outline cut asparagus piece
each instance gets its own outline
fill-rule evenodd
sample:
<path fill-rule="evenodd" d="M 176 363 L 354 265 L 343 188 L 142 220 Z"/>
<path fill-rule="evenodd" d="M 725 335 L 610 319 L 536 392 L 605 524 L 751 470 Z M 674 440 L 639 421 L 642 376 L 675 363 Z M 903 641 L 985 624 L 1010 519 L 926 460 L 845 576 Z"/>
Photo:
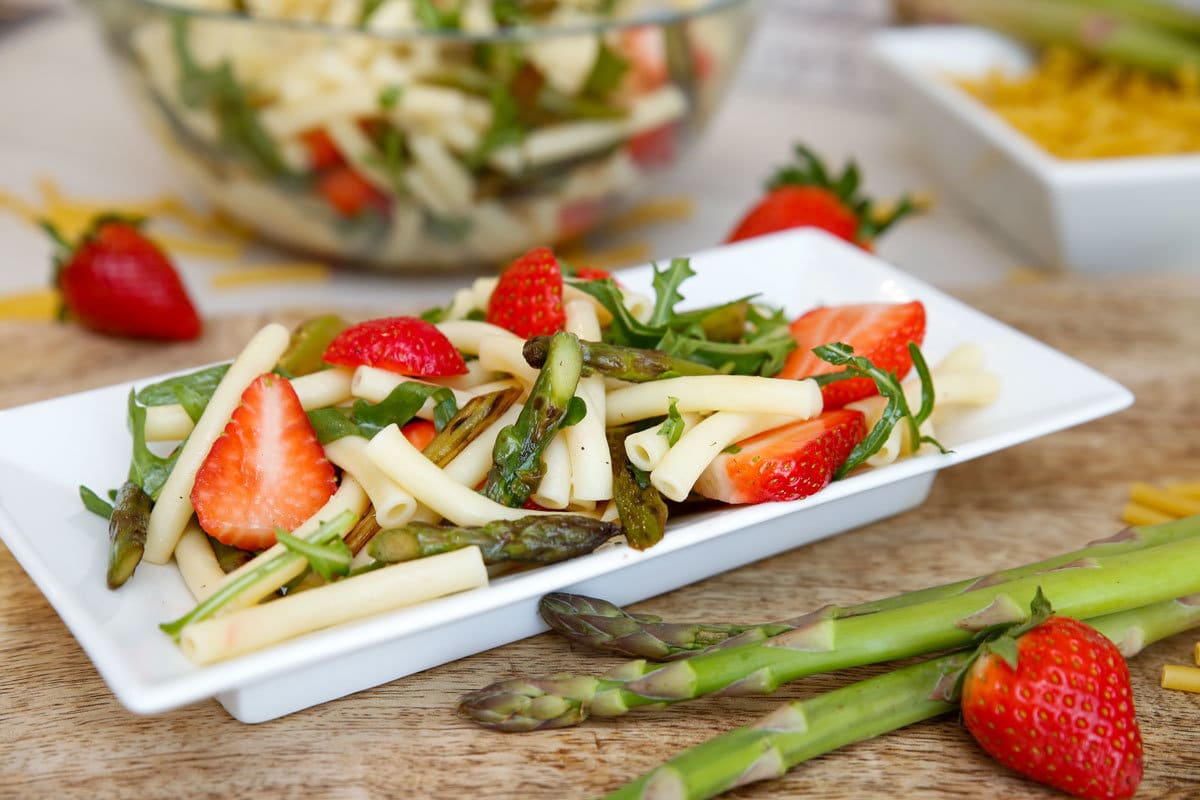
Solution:
<path fill-rule="evenodd" d="M 460 703 L 460 713 L 486 726 L 509 730 L 526 730 L 574 725 L 592 715 L 619 716 L 636 707 L 683 702 L 712 694 L 769 694 L 786 682 L 817 673 L 910 657 L 965 646 L 978 632 L 998 624 L 1023 621 L 1039 587 L 1061 615 L 1085 619 L 1200 592 L 1200 573 L 1193 568 L 1200 558 L 1200 539 L 1193 538 L 1142 550 L 1078 561 L 1049 571 L 923 603 L 839 619 L 815 613 L 807 624 L 761 642 L 711 650 L 661 667 L 634 660 L 603 677 L 565 675 L 503 681 L 466 696 Z"/>
<path fill-rule="evenodd" d="M 666 504 L 657 488 L 652 485 L 647 474 L 639 470 L 630 463 L 625 446 L 625 439 L 630 430 L 626 429 L 610 429 L 607 436 L 613 475 L 613 495 L 628 544 L 635 549 L 644 550 L 659 542 L 664 536 L 668 510 Z"/>
<path fill-rule="evenodd" d="M 609 377 L 632 382 L 646 382 L 668 377 L 720 374 L 718 370 L 704 364 L 676 357 L 659 350 L 638 348 L 601 342 L 581 341 L 582 363 L 581 374 L 586 377 L 596 373 Z M 551 337 L 537 336 L 526 341 L 523 350 L 524 359 L 532 366 L 539 368 L 546 362 Z"/>
<path fill-rule="evenodd" d="M 134 572 L 143 555 L 152 500 L 136 482 L 126 481 L 118 492 L 109 522 L 109 553 L 107 575 L 107 583 L 110 589 L 116 589 L 123 585 Z"/>
<path fill-rule="evenodd" d="M 391 563 L 406 561 L 438 554 L 474 545 L 479 547 L 486 565 L 510 562 L 522 564 L 541 564 L 556 563 L 592 552 L 601 544 L 621 533 L 621 528 L 615 524 L 580 515 L 557 514 L 524 517 L 515 521 L 498 520 L 479 527 L 445 527 L 422 523 L 410 523 L 402 527 L 381 530 L 371 541 L 367 551 L 376 560 Z"/>
<path fill-rule="evenodd" d="M 522 506 L 536 488 L 545 470 L 541 455 L 559 429 L 572 404 L 581 372 L 582 357 L 578 338 L 569 333 L 560 331 L 551 337 L 547 357 L 516 422 L 501 430 L 493 450 L 493 463 L 482 493 L 493 501 L 515 508 Z"/>
<path fill-rule="evenodd" d="M 962 651 L 905 667 L 804 700 L 789 702 L 755 723 L 721 735 L 677 755 L 669 761 L 606 796 L 601 800 L 639 800 L 651 796 L 665 800 L 698 800 L 712 797 L 748 783 L 779 777 L 794 766 L 822 754 L 953 710 L 957 704 L 940 699 L 943 687 L 964 667 L 972 653 Z M 1127 659 L 1155 641 L 1200 625 L 1200 596 L 1170 601 L 1090 619 L 1089 624 L 1118 645 Z"/>
<path fill-rule="evenodd" d="M 337 335 L 348 327 L 348 323 L 337 314 L 329 313 L 303 321 L 294 329 L 287 349 L 279 359 L 278 368 L 290 377 L 298 377 L 314 373 L 324 368 L 323 356 L 329 345 Z"/>
<path fill-rule="evenodd" d="M 1151 526 L 1127 528 L 1114 536 L 1093 542 L 1081 549 L 1033 563 L 970 579 L 849 606 L 828 606 L 793 619 L 766 623 L 667 622 L 656 616 L 629 613 L 606 600 L 563 593 L 548 594 L 539 605 L 539 613 L 550 627 L 575 642 L 600 650 L 661 662 L 686 658 L 707 648 L 733 646 L 763 640 L 808 623 L 816 616 L 839 619 L 909 606 L 966 592 L 1060 567 L 1086 559 L 1129 552 L 1200 536 L 1200 516 Z"/>

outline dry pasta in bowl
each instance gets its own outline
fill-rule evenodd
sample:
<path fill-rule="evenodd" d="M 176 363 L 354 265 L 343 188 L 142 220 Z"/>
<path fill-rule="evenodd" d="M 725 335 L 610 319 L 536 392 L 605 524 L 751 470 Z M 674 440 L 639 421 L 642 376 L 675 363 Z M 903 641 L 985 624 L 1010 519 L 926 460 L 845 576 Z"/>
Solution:
<path fill-rule="evenodd" d="M 136 389 L 128 400 L 134 462 L 114 506 L 84 489 L 85 505 L 110 520 L 110 586 L 128 580 L 140 556 L 151 563 L 175 562 L 197 605 L 185 615 L 161 626 L 196 664 L 232 658 L 316 629 L 486 585 L 491 577 L 587 555 L 600 547 L 651 548 L 669 533 L 668 520 L 696 506 L 794 501 L 848 475 L 943 449 L 935 430 L 943 416 L 992 403 L 1001 388 L 976 345 L 961 343 L 933 365 L 924 360 L 925 307 L 919 300 L 819 306 L 793 319 L 752 294 L 685 311 L 681 288 L 695 274 L 686 258 L 654 271 L 652 296 L 642 296 L 597 270 L 572 270 L 541 248 L 517 259 L 498 279 L 481 280 L 421 317 L 387 317 L 350 325 L 333 316 L 317 317 L 292 331 L 273 323 L 260 330 L 233 361 Z"/>

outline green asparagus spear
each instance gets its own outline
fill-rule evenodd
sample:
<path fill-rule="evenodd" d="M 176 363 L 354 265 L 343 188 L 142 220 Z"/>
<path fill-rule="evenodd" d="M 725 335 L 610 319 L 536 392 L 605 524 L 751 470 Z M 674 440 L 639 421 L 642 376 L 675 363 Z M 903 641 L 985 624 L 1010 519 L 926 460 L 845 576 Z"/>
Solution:
<path fill-rule="evenodd" d="M 446 527 L 422 523 L 410 523 L 401 527 L 381 530 L 369 543 L 368 552 L 376 560 L 391 563 L 426 557 L 474 545 L 480 547 L 485 564 L 508 562 L 527 564 L 556 563 L 589 553 L 604 542 L 621 533 L 620 526 L 581 515 L 554 514 L 527 516 L 515 521 L 498 520 L 479 527 Z"/>
<path fill-rule="evenodd" d="M 517 421 L 501 430 L 493 450 L 493 464 L 482 493 L 494 501 L 513 507 L 522 506 L 538 484 L 544 471 L 542 454 L 558 430 L 572 403 L 581 372 L 582 356 L 579 341 L 572 333 L 558 332 L 551 337 L 547 357 Z"/>
<path fill-rule="evenodd" d="M 718 370 L 704 364 L 675 357 L 663 351 L 581 340 L 580 344 L 583 360 L 581 375 L 588 376 L 597 373 L 610 377 L 632 382 L 646 382 L 668 377 L 720 374 Z M 534 367 L 541 368 L 546 361 L 551 337 L 537 336 L 526 341 L 522 352 L 526 362 Z"/>
<path fill-rule="evenodd" d="M 118 492 L 113 510 L 109 520 L 109 557 L 107 573 L 107 582 L 110 589 L 119 588 L 131 576 L 142 559 L 152 501 L 137 483 L 127 480 Z"/>
<path fill-rule="evenodd" d="M 298 377 L 317 372 L 323 368 L 323 355 L 333 339 L 347 327 L 347 322 L 337 314 L 330 313 L 308 319 L 298 325 L 293 332 L 287 349 L 278 362 L 278 368 L 291 377 Z"/>
<path fill-rule="evenodd" d="M 605 600 L 564 593 L 548 594 L 539 603 L 539 613 L 548 625 L 572 641 L 600 650 L 661 662 L 681 659 L 711 647 L 734 646 L 762 640 L 807 624 L 814 617 L 840 619 L 904 607 L 955 595 L 1093 558 L 1134 551 L 1200 536 L 1200 518 L 1187 518 L 1162 524 L 1125 529 L 1115 536 L 1093 542 L 1078 550 L 1030 564 L 970 579 L 849 606 L 828 606 L 793 619 L 767 623 L 671 623 L 653 615 L 631 614 Z"/>
<path fill-rule="evenodd" d="M 659 542 L 664 536 L 668 510 L 666 504 L 658 490 L 650 483 L 648 474 L 634 467 L 629 461 L 624 443 L 628 431 L 623 429 L 610 429 L 607 433 L 613 476 L 613 495 L 628 544 L 635 549 L 644 550 Z"/>
<path fill-rule="evenodd" d="M 1160 13 L 1130 13 L 1131 3 L 1110 0 L 1099 7 L 1086 0 L 906 0 L 906 8 L 914 14 L 989 26 L 1037 45 L 1067 44 L 1100 58 L 1171 77 L 1183 68 L 1200 69 L 1200 45 L 1195 38 L 1183 34 L 1184 27 L 1178 23 L 1183 16 L 1172 16 L 1171 27 L 1157 25 L 1168 20 Z M 1151 5 L 1140 0 L 1137 5 Z"/>
<path fill-rule="evenodd" d="M 639 800 L 651 796 L 665 800 L 702 800 L 752 782 L 779 777 L 794 766 L 822 754 L 954 710 L 956 704 L 940 699 L 942 687 L 968 662 L 971 653 L 961 651 L 908 666 L 807 699 L 787 703 L 755 723 L 721 735 L 688 750 L 606 796 L 602 800 Z M 1200 625 L 1200 595 L 1164 602 L 1090 619 L 1089 624 L 1118 645 L 1128 659 L 1151 643 Z"/>
<path fill-rule="evenodd" d="M 437 433 L 423 450 L 424 455 L 439 466 L 444 466 L 456 456 L 480 433 L 503 415 L 520 396 L 521 390 L 515 386 L 503 390 L 475 397 L 467 402 L 441 431 Z"/>
<path fill-rule="evenodd" d="M 761 642 L 716 649 L 660 667 L 636 660 L 603 677 L 562 676 L 504 681 L 469 695 L 460 702 L 460 713 L 484 725 L 507 730 L 528 730 L 577 724 L 591 714 L 614 717 L 640 706 L 681 702 L 712 694 L 768 694 L 784 683 L 807 675 L 924 654 L 966 645 L 976 633 L 994 625 L 1025 620 L 1034 593 L 1040 586 L 1062 615 L 1085 619 L 1200 592 L 1200 574 L 1193 566 L 1200 561 L 1200 539 L 1187 539 L 1156 547 L 1077 562 L 1049 571 L 918 604 L 838 620 L 816 613 L 808 623 Z"/>

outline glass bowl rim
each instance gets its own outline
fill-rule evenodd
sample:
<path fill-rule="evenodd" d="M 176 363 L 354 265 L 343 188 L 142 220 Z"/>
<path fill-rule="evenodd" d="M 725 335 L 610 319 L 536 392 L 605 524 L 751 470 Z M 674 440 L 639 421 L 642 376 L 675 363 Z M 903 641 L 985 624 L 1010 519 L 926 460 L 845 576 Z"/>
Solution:
<path fill-rule="evenodd" d="M 232 23 L 276 29 L 287 32 L 324 35 L 332 37 L 362 37 L 390 43 L 409 43 L 419 41 L 462 44 L 525 43 L 560 37 L 602 34 L 608 32 L 647 27 L 661 27 L 718 14 L 733 7 L 753 5 L 756 0 L 707 0 L 693 8 L 653 10 L 631 17 L 548 26 L 528 27 L 517 26 L 500 28 L 490 32 L 467 32 L 459 30 L 439 30 L 377 31 L 355 26 L 279 18 L 255 17 L 241 12 L 181 6 L 165 0 L 88 0 L 89 3 L 114 2 L 144 7 L 158 13 L 208 20 L 220 20 Z"/>

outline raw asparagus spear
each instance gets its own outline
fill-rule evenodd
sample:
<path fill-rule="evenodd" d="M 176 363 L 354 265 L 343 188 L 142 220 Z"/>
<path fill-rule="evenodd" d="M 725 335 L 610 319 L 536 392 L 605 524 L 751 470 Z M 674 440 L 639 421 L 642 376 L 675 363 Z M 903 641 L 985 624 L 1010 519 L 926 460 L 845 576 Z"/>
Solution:
<path fill-rule="evenodd" d="M 972 653 L 961 651 L 899 669 L 804 700 L 787 703 L 751 725 L 723 734 L 684 752 L 603 798 L 607 800 L 640 800 L 650 796 L 663 800 L 701 800 L 755 781 L 776 778 L 798 764 L 851 743 L 870 738 L 953 710 L 957 704 L 942 699 L 945 686 L 952 683 L 952 676 L 963 668 Z M 1087 622 L 1118 645 L 1128 659 L 1153 642 L 1200 625 L 1200 596 L 1192 596 L 1094 618 Z"/>
<path fill-rule="evenodd" d="M 412 560 L 474 545 L 479 547 L 486 565 L 508 562 L 527 564 L 555 563 L 589 553 L 604 542 L 621 533 L 621 528 L 615 524 L 580 515 L 557 514 L 524 517 L 515 521 L 498 520 L 479 527 L 446 527 L 422 523 L 410 523 L 402 527 L 381 530 L 371 541 L 367 551 L 376 560 L 391 563 Z"/>
<path fill-rule="evenodd" d="M 573 641 L 597 649 L 660 662 L 685 658 L 707 648 L 739 645 L 762 640 L 807 624 L 815 615 L 837 619 L 878 612 L 951 596 L 1063 566 L 1081 560 L 1139 550 L 1189 538 L 1200 536 L 1200 518 L 1186 518 L 1164 524 L 1124 529 L 1115 536 L 1093 542 L 1078 550 L 1030 564 L 962 581 L 850 606 L 829 606 L 793 619 L 767 623 L 670 623 L 652 615 L 630 614 L 605 600 L 562 593 L 554 593 L 542 598 L 538 611 L 549 626 Z"/>
<path fill-rule="evenodd" d="M 581 372 L 582 358 L 579 340 L 572 334 L 560 331 L 551 337 L 547 358 L 532 388 L 528 399 L 515 423 L 504 428 L 497 438 L 493 452 L 493 463 L 482 494 L 495 501 L 513 507 L 521 507 L 538 484 L 544 471 L 542 455 L 546 447 L 557 432 L 571 405 Z"/>
<path fill-rule="evenodd" d="M 624 444 L 628 429 L 612 429 L 607 435 L 613 474 L 613 494 L 627 542 L 632 547 L 639 550 L 645 550 L 660 541 L 664 534 L 668 511 L 666 504 L 658 490 L 650 483 L 649 478 L 644 472 L 636 473 L 635 468 L 629 461 Z"/>
<path fill-rule="evenodd" d="M 610 377 L 632 382 L 648 382 L 665 377 L 707 375 L 719 374 L 718 370 L 704 364 L 675 357 L 663 351 L 589 341 L 580 341 L 583 361 L 581 375 L 586 376 L 597 373 Z M 546 362 L 551 337 L 537 336 L 526 341 L 523 350 L 524 359 L 532 366 L 539 368 Z"/>
<path fill-rule="evenodd" d="M 152 501 L 137 483 L 128 480 L 122 486 L 117 495 L 112 513 L 109 519 L 109 554 L 107 574 L 107 583 L 110 589 L 119 588 L 132 574 L 142 559 Z"/>
<path fill-rule="evenodd" d="M 1200 539 L 1187 539 L 1157 547 L 1077 562 L 1049 571 L 920 604 L 840 619 L 815 614 L 808 623 L 761 642 L 715 649 L 661 667 L 634 660 L 602 677 L 565 675 L 503 681 L 466 696 L 460 703 L 460 713 L 484 725 L 505 730 L 527 730 L 575 725 L 591 715 L 618 716 L 640 706 L 681 702 L 712 694 L 768 694 L 786 682 L 814 674 L 965 646 L 977 632 L 994 625 L 1024 620 L 1039 586 L 1061 615 L 1085 619 L 1200 592 L 1200 573 L 1193 566 L 1200 561 Z"/>

